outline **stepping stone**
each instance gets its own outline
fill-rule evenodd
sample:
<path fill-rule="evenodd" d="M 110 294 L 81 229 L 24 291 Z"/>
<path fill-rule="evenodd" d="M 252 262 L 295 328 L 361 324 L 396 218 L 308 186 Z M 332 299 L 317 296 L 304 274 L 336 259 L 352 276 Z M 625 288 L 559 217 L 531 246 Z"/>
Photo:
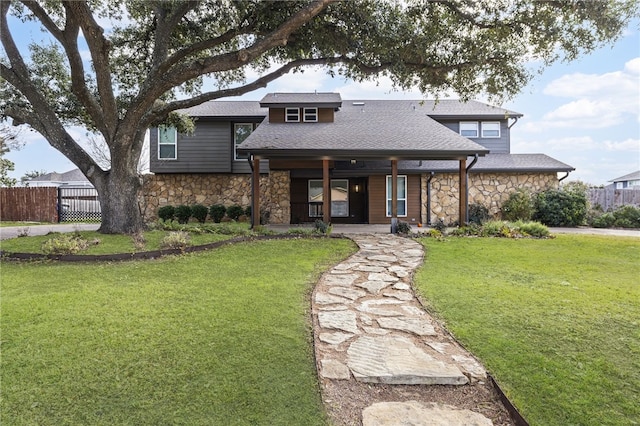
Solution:
<path fill-rule="evenodd" d="M 398 257 L 391 255 L 381 255 L 377 254 L 377 255 L 368 256 L 367 258 L 370 260 L 376 261 L 389 262 L 394 262 L 398 261 Z"/>
<path fill-rule="evenodd" d="M 383 272 L 386 268 L 381 266 L 371 265 L 362 265 L 355 268 L 354 269 L 354 270 L 364 272 Z"/>
<path fill-rule="evenodd" d="M 368 279 L 370 281 L 376 281 L 395 282 L 400 280 L 396 277 L 386 273 L 370 273 Z"/>
<path fill-rule="evenodd" d="M 411 288 L 412 287 L 408 284 L 399 282 L 399 283 L 394 284 L 392 288 L 398 290 L 410 290 Z"/>
<path fill-rule="evenodd" d="M 355 334 L 359 334 L 356 319 L 356 313 L 351 311 L 324 311 L 318 313 L 318 318 L 320 327 L 326 329 L 331 329 L 340 330 Z"/>
<path fill-rule="evenodd" d="M 403 254 L 409 257 L 422 257 L 423 255 L 423 251 L 420 249 L 406 249 L 408 250 L 403 250 Z"/>
<path fill-rule="evenodd" d="M 430 385 L 435 384 L 462 385 L 468 383 L 468 378 L 455 366 L 436 360 L 414 344 L 408 338 L 385 336 L 375 337 L 365 336 L 359 338 L 349 346 L 347 364 L 357 381 L 372 383 L 399 384 L 426 384 Z"/>
<path fill-rule="evenodd" d="M 350 371 L 348 367 L 342 363 L 336 360 L 330 359 L 322 359 L 321 362 L 321 376 L 325 378 L 332 379 L 345 380 L 349 380 L 351 377 Z"/>
<path fill-rule="evenodd" d="M 343 297 L 351 300 L 355 300 L 362 297 L 366 296 L 366 292 L 362 290 L 352 288 L 338 287 L 333 287 L 328 290 L 331 294 Z"/>
<path fill-rule="evenodd" d="M 382 281 L 366 281 L 366 282 L 355 284 L 357 286 L 364 288 L 368 291 L 373 294 L 376 294 L 381 290 L 387 287 L 391 284 L 390 282 Z"/>
<path fill-rule="evenodd" d="M 381 402 L 373 404 L 363 410 L 362 417 L 362 426 L 395 426 L 400 425 L 423 426 L 448 426 L 453 425 L 486 426 L 492 426 L 493 424 L 491 420 L 480 414 L 472 411 L 435 403 L 422 403 L 415 401 L 408 401 L 404 402 Z"/>
<path fill-rule="evenodd" d="M 348 287 L 352 285 L 354 281 L 358 278 L 357 274 L 335 274 L 331 275 L 325 275 L 325 283 L 329 285 L 335 285 L 339 286 Z"/>
<path fill-rule="evenodd" d="M 356 335 L 349 333 L 336 332 L 332 333 L 319 333 L 319 339 L 323 342 L 333 345 L 338 345 L 350 339 Z"/>
<path fill-rule="evenodd" d="M 428 321 L 422 318 L 392 317 L 386 317 L 382 318 L 378 318 L 377 321 L 381 328 L 391 329 L 409 332 L 421 336 L 433 336 L 437 335 L 432 324 Z"/>
<path fill-rule="evenodd" d="M 486 371 L 474 358 L 462 355 L 452 355 L 452 359 L 465 371 L 473 377 L 479 379 L 479 380 L 486 379 Z"/>
<path fill-rule="evenodd" d="M 447 349 L 450 345 L 450 343 L 442 342 L 428 342 L 427 345 L 429 346 L 437 352 L 441 354 L 445 354 L 447 353 Z"/>
<path fill-rule="evenodd" d="M 372 300 L 367 300 L 355 307 L 358 311 L 381 316 L 406 316 L 400 304 L 405 303 L 401 301 L 393 299 L 374 299 Z"/>
<path fill-rule="evenodd" d="M 403 301 L 409 301 L 413 299 L 413 294 L 407 291 L 389 290 L 382 293 L 384 297 L 390 297 Z"/>
<path fill-rule="evenodd" d="M 350 303 L 351 300 L 341 297 L 324 293 L 318 292 L 315 296 L 315 302 L 320 305 L 335 304 L 339 304 Z"/>

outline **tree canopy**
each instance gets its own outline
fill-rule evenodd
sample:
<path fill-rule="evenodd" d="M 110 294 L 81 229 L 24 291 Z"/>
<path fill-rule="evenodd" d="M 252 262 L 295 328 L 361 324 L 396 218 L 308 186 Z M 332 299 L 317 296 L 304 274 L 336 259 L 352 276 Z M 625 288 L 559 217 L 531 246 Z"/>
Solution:
<path fill-rule="evenodd" d="M 557 60 L 571 60 L 619 37 L 632 18 L 638 16 L 638 4 L 632 0 L 588 1 L 476 0 L 363 0 L 263 1 L 177 0 L 167 1 L 73 0 L 68 1 L 0 0 L 2 56 L 0 66 L 0 116 L 34 128 L 55 148 L 77 165 L 97 188 L 103 208 L 102 232 L 134 232 L 143 226 L 135 196 L 140 187 L 136 172 L 146 129 L 165 122 L 187 132 L 194 124 L 175 112 L 210 100 L 249 93 L 288 73 L 309 66 L 325 66 L 329 73 L 360 81 L 386 74 L 398 88 L 418 87 L 431 96 L 453 91 L 465 100 L 484 93 L 502 99 L 513 96 L 526 85 L 536 71 L 529 66 L 536 61 L 540 69 Z M 110 168 L 105 171 L 65 128 L 75 124 L 101 136 L 109 149 Z M 16 43 L 15 20 L 37 22 L 50 37 L 50 43 L 21 46 Z"/>

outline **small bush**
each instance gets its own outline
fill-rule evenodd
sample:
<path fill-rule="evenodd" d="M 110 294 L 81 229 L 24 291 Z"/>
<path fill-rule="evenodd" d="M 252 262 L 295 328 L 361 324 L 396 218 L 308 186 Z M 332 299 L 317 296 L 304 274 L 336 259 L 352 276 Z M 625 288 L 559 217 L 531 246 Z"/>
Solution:
<path fill-rule="evenodd" d="M 192 210 L 190 206 L 185 205 L 181 205 L 176 208 L 175 212 L 175 216 L 180 224 L 187 224 L 192 215 Z"/>
<path fill-rule="evenodd" d="M 245 216 L 251 217 L 252 211 L 252 206 L 250 205 L 245 208 L 244 213 Z"/>
<path fill-rule="evenodd" d="M 596 217 L 591 220 L 591 226 L 598 228 L 612 228 L 616 220 L 615 215 L 614 217 L 613 213 L 607 212 L 609 213 L 604 213 Z"/>
<path fill-rule="evenodd" d="M 196 204 L 191 207 L 192 212 L 192 216 L 200 223 L 204 223 L 206 220 L 208 214 L 208 210 L 205 206 L 200 204 Z"/>
<path fill-rule="evenodd" d="M 640 228 L 640 208 L 626 204 L 611 212 L 604 213 L 596 217 L 590 218 L 590 222 L 591 226 L 599 228 Z"/>
<path fill-rule="evenodd" d="M 474 203 L 469 205 L 469 222 L 473 224 L 481 225 L 487 221 L 491 218 L 488 208 L 483 205 L 479 203 Z"/>
<path fill-rule="evenodd" d="M 78 236 L 70 234 L 63 234 L 47 240 L 43 243 L 41 248 L 43 252 L 48 255 L 60 255 L 75 254 L 85 249 L 89 246 L 89 242 Z"/>
<path fill-rule="evenodd" d="M 158 216 L 161 220 L 165 222 L 174 220 L 175 214 L 175 209 L 172 205 L 169 205 L 161 207 L 158 210 Z"/>
<path fill-rule="evenodd" d="M 533 203 L 530 195 L 528 191 L 519 188 L 517 191 L 511 193 L 508 198 L 503 204 L 501 208 L 503 219 L 510 221 L 516 221 L 521 220 L 526 221 L 530 220 L 534 212 Z"/>
<path fill-rule="evenodd" d="M 446 232 L 447 227 L 446 226 L 443 219 L 441 218 L 439 218 L 436 222 L 431 225 L 432 228 L 439 231 L 440 233 L 444 235 Z"/>
<path fill-rule="evenodd" d="M 533 219 L 538 221 L 548 226 L 578 226 L 584 224 L 587 214 L 587 198 L 585 192 L 570 186 L 568 189 L 548 189 L 536 195 L 534 202 L 534 212 Z"/>
<path fill-rule="evenodd" d="M 187 232 L 181 231 L 175 231 L 170 233 L 161 240 L 160 247 L 163 249 L 178 249 L 183 250 L 191 244 L 190 240 L 190 236 Z"/>
<path fill-rule="evenodd" d="M 411 233 L 411 227 L 409 223 L 405 221 L 399 220 L 398 219 L 396 230 L 398 234 L 400 234 L 407 235 Z"/>
<path fill-rule="evenodd" d="M 319 219 L 314 222 L 315 232 L 324 235 L 328 235 L 330 234 L 332 230 L 332 226 L 330 224 L 326 223 Z"/>
<path fill-rule="evenodd" d="M 226 213 L 229 218 L 233 220 L 238 220 L 240 216 L 244 214 L 244 208 L 238 205 L 233 205 L 229 207 L 228 206 Z"/>
<path fill-rule="evenodd" d="M 210 216 L 215 223 L 220 223 L 221 221 L 224 217 L 226 213 L 226 207 L 223 205 L 219 204 L 215 204 L 210 207 L 209 212 Z"/>
<path fill-rule="evenodd" d="M 538 222 L 531 222 L 518 221 L 514 225 L 517 230 L 522 234 L 538 238 L 545 238 L 549 236 L 549 229 L 544 225 Z"/>
<path fill-rule="evenodd" d="M 146 244 L 146 239 L 144 235 L 144 233 L 140 232 L 131 235 L 132 241 L 136 250 L 142 250 L 145 248 Z"/>

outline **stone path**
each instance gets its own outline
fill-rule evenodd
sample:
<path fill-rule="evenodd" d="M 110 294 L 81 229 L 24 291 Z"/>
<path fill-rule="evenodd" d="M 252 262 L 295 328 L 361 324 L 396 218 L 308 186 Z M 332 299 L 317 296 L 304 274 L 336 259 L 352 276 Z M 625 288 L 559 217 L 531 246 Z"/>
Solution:
<path fill-rule="evenodd" d="M 443 385 L 466 386 L 486 380 L 485 369 L 435 323 L 416 298 L 411 285 L 413 272 L 423 261 L 423 248 L 417 241 L 388 234 L 349 235 L 359 245 L 360 251 L 324 274 L 316 286 L 313 296 L 313 309 L 316 356 L 320 378 L 324 381 L 345 381 L 397 385 Z M 412 425 L 434 424 L 466 424 L 489 425 L 494 423 L 480 414 L 441 404 L 422 403 L 415 401 L 389 401 L 372 404 L 363 410 L 361 419 L 364 426 L 400 424 Z"/>

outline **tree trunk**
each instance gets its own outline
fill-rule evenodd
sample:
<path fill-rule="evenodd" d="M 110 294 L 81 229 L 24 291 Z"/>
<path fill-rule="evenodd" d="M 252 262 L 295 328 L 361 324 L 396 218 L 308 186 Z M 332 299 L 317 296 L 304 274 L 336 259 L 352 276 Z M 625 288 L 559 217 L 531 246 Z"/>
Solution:
<path fill-rule="evenodd" d="M 102 219 L 102 223 L 99 232 L 107 234 L 133 234 L 144 230 L 144 222 L 140 210 L 138 202 L 138 193 L 141 186 L 141 183 L 137 173 L 127 170 L 117 170 L 112 169 L 100 177 L 96 179 L 94 183 L 98 192 L 101 205 Z"/>

